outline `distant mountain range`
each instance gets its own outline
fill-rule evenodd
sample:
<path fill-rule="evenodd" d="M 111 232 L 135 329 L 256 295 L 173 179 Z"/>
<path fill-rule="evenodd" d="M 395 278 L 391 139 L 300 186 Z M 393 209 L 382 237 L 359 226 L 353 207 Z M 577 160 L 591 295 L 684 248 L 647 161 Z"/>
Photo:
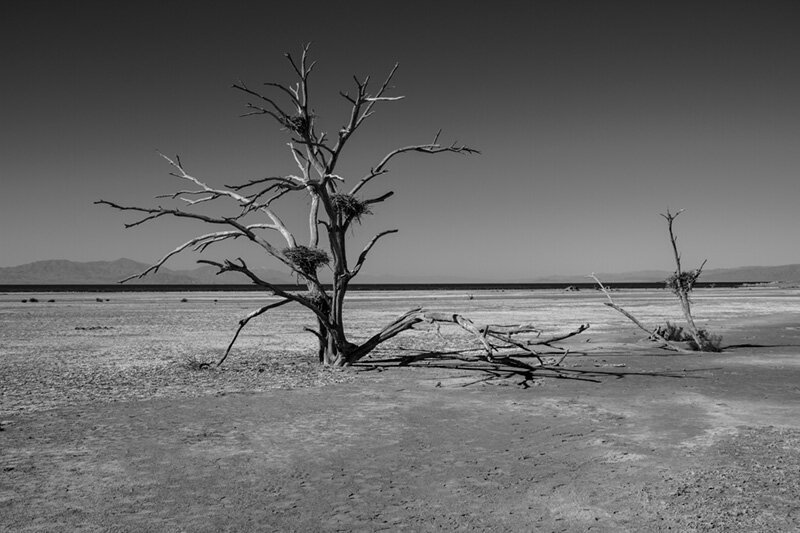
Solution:
<path fill-rule="evenodd" d="M 0 284 L 112 284 L 130 276 L 139 274 L 151 265 L 124 258 L 112 261 L 77 262 L 65 260 L 45 260 L 12 267 L 0 268 Z M 133 284 L 170 284 L 181 285 L 204 284 L 249 284 L 250 280 L 239 273 L 229 272 L 216 276 L 217 269 L 209 264 L 190 270 L 173 270 L 162 267 L 154 274 L 149 274 L 143 278 L 126 282 Z M 255 273 L 267 281 L 279 284 L 290 284 L 296 282 L 292 276 L 280 271 L 265 269 L 255 269 Z"/>
<path fill-rule="evenodd" d="M 111 284 L 145 270 L 151 265 L 127 259 L 112 261 L 77 262 L 65 260 L 45 260 L 12 267 L 0 267 L 0 284 Z M 226 273 L 216 276 L 216 269 L 208 264 L 191 270 L 173 270 L 162 267 L 156 274 L 150 274 L 141 279 L 132 280 L 127 283 L 188 285 L 197 284 L 248 284 L 250 280 L 237 273 Z M 800 281 L 800 264 L 768 267 L 755 266 L 704 271 L 701 280 L 708 282 L 747 282 Z M 603 282 L 662 282 L 671 272 L 650 270 L 615 274 L 597 274 Z M 406 278 L 398 276 L 374 276 L 364 275 L 357 278 L 358 283 L 459 283 L 477 281 L 469 279 L 430 279 Z M 297 282 L 292 275 L 282 271 L 267 269 L 253 269 L 264 280 L 278 284 L 292 284 Z M 533 283 L 569 283 L 590 282 L 585 276 L 551 276 L 527 280 Z"/>
<path fill-rule="evenodd" d="M 733 268 L 704 270 L 700 278 L 702 282 L 793 282 L 800 281 L 800 264 L 777 266 L 750 266 Z M 647 270 L 622 273 L 614 273 L 596 274 L 602 282 L 658 282 L 665 280 L 673 271 Z M 534 280 L 534 282 L 565 283 L 592 282 L 585 276 L 550 276 Z"/>

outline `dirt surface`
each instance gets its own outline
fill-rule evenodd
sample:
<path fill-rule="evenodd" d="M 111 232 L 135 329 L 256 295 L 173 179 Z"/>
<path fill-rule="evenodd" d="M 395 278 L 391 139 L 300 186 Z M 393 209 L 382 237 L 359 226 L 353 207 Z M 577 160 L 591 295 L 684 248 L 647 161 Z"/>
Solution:
<path fill-rule="evenodd" d="M 515 377 L 486 381 L 474 370 L 421 367 L 362 367 L 347 372 L 345 382 L 288 389 L 230 392 L 231 373 L 202 372 L 207 393 L 190 397 L 177 394 L 151 399 L 119 398 L 115 402 L 83 398 L 54 407 L 4 412 L 0 434 L 0 531 L 751 531 L 800 531 L 800 324 L 757 319 L 726 333 L 726 345 L 753 344 L 757 338 L 759 346 L 733 347 L 718 355 L 674 355 L 604 338 L 597 346 L 564 361 L 572 379 L 548 377 L 525 382 Z"/>

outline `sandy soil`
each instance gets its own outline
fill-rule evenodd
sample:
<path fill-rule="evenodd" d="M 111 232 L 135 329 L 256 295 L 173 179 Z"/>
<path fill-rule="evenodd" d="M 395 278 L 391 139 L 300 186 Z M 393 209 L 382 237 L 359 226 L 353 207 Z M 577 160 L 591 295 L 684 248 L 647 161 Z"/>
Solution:
<path fill-rule="evenodd" d="M 190 371 L 179 363 L 187 348 L 147 361 L 160 374 L 169 373 L 181 386 L 165 384 L 146 398 L 146 389 L 119 381 L 133 368 L 103 363 L 121 343 L 130 351 L 149 338 L 147 330 L 120 340 L 140 323 L 105 310 L 87 318 L 89 305 L 74 312 L 84 326 L 116 320 L 118 331 L 90 330 L 100 336 L 89 339 L 69 321 L 66 309 L 4 306 L 4 331 L 4 370 L 12 369 L 16 386 L 3 385 L 2 430 L 0 434 L 0 531 L 795 531 L 800 530 L 800 318 L 794 293 L 760 303 L 750 294 L 743 296 L 752 313 L 724 314 L 726 353 L 714 355 L 674 355 L 646 348 L 629 326 L 614 331 L 615 317 L 592 311 L 597 333 L 580 340 L 582 351 L 564 361 L 574 380 L 547 376 L 521 386 L 519 377 L 477 382 L 484 374 L 464 368 L 364 366 L 344 374 L 330 373 L 275 389 L 269 377 L 304 369 L 309 361 L 289 352 L 285 366 L 273 366 L 265 354 L 252 361 L 255 353 L 270 352 L 271 343 L 259 338 L 226 372 Z M 74 384 L 49 395 L 36 382 L 51 387 L 57 378 L 46 373 L 25 379 L 25 331 L 48 318 L 64 320 L 60 332 L 77 332 L 59 345 L 65 351 L 108 344 L 106 351 L 72 363 L 108 369 L 100 385 L 123 392 L 87 397 Z M 488 315 L 533 305 L 500 298 L 468 303 Z M 581 317 L 583 301 L 566 295 L 552 298 L 549 309 L 572 306 Z M 207 326 L 198 318 L 193 326 L 174 319 L 180 336 Z M 355 306 L 364 322 L 374 319 L 374 305 Z M 722 313 L 708 306 L 706 316 L 719 332 Z M 40 319 L 19 326 L 20 312 Z M 654 301 L 643 297 L 639 311 L 647 313 Z M 21 385 L 33 388 L 33 399 L 24 400 Z M 166 315 L 175 315 L 175 305 L 163 308 Z"/>

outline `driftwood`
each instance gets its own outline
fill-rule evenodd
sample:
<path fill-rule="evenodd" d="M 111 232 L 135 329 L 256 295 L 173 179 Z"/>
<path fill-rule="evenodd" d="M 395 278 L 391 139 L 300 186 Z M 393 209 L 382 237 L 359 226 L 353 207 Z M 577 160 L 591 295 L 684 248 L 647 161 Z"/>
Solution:
<path fill-rule="evenodd" d="M 476 325 L 472 320 L 458 313 L 432 312 L 420 307 L 409 311 L 388 325 L 349 354 L 348 358 L 351 363 L 359 360 L 376 346 L 405 331 L 414 328 L 416 324 L 447 325 L 456 325 L 472 335 L 479 345 L 480 350 L 483 354 L 473 358 L 494 362 L 513 357 L 531 357 L 537 359 L 540 364 L 544 364 L 535 346 L 543 346 L 560 350 L 565 358 L 568 349 L 555 346 L 555 343 L 579 334 L 589 328 L 589 324 L 585 324 L 567 333 L 541 339 L 541 330 L 531 325 Z M 464 352 L 475 351 L 475 348 L 467 348 Z M 525 337 L 532 335 L 533 339 Z"/>

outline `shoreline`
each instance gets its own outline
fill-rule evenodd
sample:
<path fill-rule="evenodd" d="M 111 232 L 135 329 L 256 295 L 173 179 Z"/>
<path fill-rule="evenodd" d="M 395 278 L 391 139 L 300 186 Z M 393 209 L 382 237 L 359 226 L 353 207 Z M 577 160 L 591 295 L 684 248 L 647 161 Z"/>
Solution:
<path fill-rule="evenodd" d="M 266 292 L 263 288 L 250 284 L 206 284 L 184 285 L 132 284 L 0 284 L 0 293 L 59 292 Z M 542 290 L 559 290 L 576 289 L 580 291 L 597 290 L 597 285 L 593 282 L 560 282 L 554 283 L 418 283 L 350 284 L 350 291 L 458 291 L 471 290 L 475 291 Z M 752 286 L 769 286 L 774 283 L 783 282 L 759 282 L 737 281 L 735 282 L 697 282 L 695 288 L 734 288 Z M 617 289 L 664 289 L 664 282 L 604 282 L 605 286 Z M 306 291 L 305 285 L 277 284 L 280 289 L 292 291 Z M 327 290 L 331 285 L 322 283 Z"/>

